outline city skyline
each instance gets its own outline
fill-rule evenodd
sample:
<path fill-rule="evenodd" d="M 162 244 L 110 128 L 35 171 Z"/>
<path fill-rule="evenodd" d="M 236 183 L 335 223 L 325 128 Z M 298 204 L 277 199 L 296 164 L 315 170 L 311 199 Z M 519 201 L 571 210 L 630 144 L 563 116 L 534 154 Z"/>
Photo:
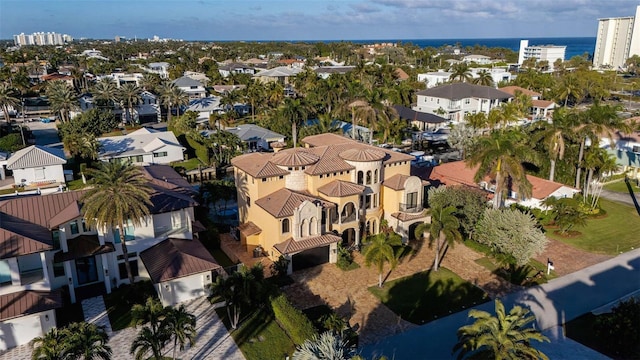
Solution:
<path fill-rule="evenodd" d="M 2 0 L 0 4 L 0 39 L 10 39 L 19 33 L 48 32 L 65 33 L 77 38 L 112 39 L 116 36 L 144 39 L 154 37 L 190 40 L 348 40 L 381 39 L 425 39 L 543 37 L 595 37 L 599 18 L 610 17 L 633 16 L 638 3 L 634 0 L 595 1 L 569 0 L 561 2 L 548 0 L 495 2 L 491 0 L 374 0 L 370 1 L 344 0 L 257 1 L 253 0 L 223 1 L 186 1 L 164 0 L 109 1 L 87 0 L 80 1 Z"/>

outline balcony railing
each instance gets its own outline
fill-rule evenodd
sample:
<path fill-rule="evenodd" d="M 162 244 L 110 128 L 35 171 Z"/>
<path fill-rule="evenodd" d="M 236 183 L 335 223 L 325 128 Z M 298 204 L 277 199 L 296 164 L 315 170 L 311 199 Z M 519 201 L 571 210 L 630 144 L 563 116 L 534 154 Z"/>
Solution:
<path fill-rule="evenodd" d="M 170 236 L 170 235 L 182 232 L 188 230 L 188 225 L 184 224 L 185 225 L 172 227 L 173 226 L 165 226 L 157 228 L 154 229 L 154 237 L 157 238 L 161 238 Z"/>
<path fill-rule="evenodd" d="M 399 210 L 403 212 L 410 213 L 418 213 L 424 210 L 424 208 L 422 204 L 405 204 L 401 203 L 400 205 L 399 203 Z"/>
<path fill-rule="evenodd" d="M 341 223 L 347 223 L 352 222 L 356 220 L 356 213 L 354 213 L 348 216 L 341 216 Z M 338 219 L 333 220 L 333 224 L 337 224 L 339 223 Z"/>
<path fill-rule="evenodd" d="M 42 280 L 44 277 L 43 269 L 42 268 L 38 268 L 38 269 L 29 270 L 20 272 L 20 281 L 21 285 L 26 285 L 35 283 Z"/>

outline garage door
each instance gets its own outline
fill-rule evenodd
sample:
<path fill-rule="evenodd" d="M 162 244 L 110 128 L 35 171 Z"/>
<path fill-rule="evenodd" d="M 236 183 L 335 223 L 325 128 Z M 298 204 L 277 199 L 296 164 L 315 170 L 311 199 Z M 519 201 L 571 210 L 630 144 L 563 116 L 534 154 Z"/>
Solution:
<path fill-rule="evenodd" d="M 303 269 L 323 264 L 329 262 L 329 246 L 326 246 L 307 250 L 297 254 L 293 255 L 292 260 L 292 266 L 294 271 Z"/>

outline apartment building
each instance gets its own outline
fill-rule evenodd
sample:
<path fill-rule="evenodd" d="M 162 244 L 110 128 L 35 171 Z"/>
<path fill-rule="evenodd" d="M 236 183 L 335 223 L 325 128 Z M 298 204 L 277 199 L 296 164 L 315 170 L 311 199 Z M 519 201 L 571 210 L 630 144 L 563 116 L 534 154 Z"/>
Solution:
<path fill-rule="evenodd" d="M 593 59 L 593 66 L 596 68 L 605 68 L 614 69 L 625 68 L 625 62 L 631 56 L 640 54 L 640 22 L 635 21 L 640 15 L 640 6 L 637 6 L 635 16 L 632 16 L 598 19 L 598 24 L 596 44 Z"/>
<path fill-rule="evenodd" d="M 521 40 L 520 44 L 519 53 L 518 64 L 522 65 L 524 61 L 533 58 L 537 61 L 547 61 L 549 66 L 549 70 L 553 71 L 554 67 L 554 63 L 558 60 L 565 61 L 565 56 L 566 46 L 548 45 L 529 45 L 529 40 Z"/>

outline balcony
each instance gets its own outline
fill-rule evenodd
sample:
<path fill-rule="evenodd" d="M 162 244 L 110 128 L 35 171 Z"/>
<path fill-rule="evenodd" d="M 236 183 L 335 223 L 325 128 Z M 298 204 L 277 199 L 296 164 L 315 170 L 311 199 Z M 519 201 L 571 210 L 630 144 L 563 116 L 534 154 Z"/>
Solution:
<path fill-rule="evenodd" d="M 406 204 L 400 203 L 399 205 L 399 209 L 401 212 L 410 213 L 418 213 L 424 210 L 424 208 L 422 204 Z"/>
<path fill-rule="evenodd" d="M 341 216 L 341 222 L 342 224 L 351 222 L 356 221 L 356 213 L 353 213 L 347 216 Z M 333 222 L 333 224 L 337 224 L 339 223 L 338 219 L 334 219 Z"/>
<path fill-rule="evenodd" d="M 177 224 L 173 226 L 164 226 L 157 228 L 154 229 L 154 237 L 157 238 L 161 238 L 168 237 L 171 235 L 188 231 L 189 228 L 187 224 L 186 224 L 181 225 Z"/>
<path fill-rule="evenodd" d="M 20 284 L 23 285 L 27 285 L 35 283 L 41 281 L 44 277 L 43 269 L 42 268 L 38 268 L 36 269 L 28 270 L 20 272 Z"/>

